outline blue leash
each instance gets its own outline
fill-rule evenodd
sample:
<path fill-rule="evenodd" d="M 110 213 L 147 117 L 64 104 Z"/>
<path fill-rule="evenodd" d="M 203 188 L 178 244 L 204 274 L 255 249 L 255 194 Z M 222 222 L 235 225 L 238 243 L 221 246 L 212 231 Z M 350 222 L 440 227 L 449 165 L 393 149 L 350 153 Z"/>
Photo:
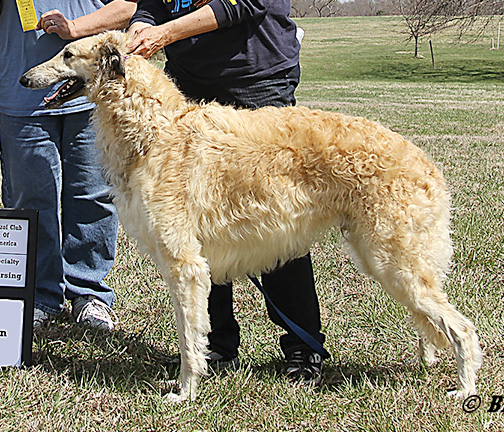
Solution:
<path fill-rule="evenodd" d="M 261 292 L 269 303 L 274 309 L 290 329 L 304 342 L 324 359 L 330 358 L 330 355 L 320 343 L 303 329 L 296 324 L 292 321 L 280 311 L 272 301 L 266 292 L 257 278 L 249 275 L 250 279 L 254 284 Z"/>

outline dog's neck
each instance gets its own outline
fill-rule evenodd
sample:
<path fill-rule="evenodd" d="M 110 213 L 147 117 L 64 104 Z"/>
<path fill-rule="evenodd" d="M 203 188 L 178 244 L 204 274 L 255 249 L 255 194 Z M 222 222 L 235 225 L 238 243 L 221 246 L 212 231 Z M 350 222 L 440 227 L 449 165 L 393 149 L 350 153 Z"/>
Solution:
<path fill-rule="evenodd" d="M 98 143 L 112 183 L 124 182 L 129 176 L 129 172 L 134 169 L 137 161 L 149 152 L 152 146 L 158 142 L 159 131 L 173 128 L 175 122 L 190 109 L 190 105 L 171 80 L 159 69 L 146 60 L 138 56 L 124 56 L 124 76 L 118 76 L 113 79 L 109 77 L 97 78 L 90 89 L 88 97 L 96 106 L 93 119 L 99 132 Z"/>

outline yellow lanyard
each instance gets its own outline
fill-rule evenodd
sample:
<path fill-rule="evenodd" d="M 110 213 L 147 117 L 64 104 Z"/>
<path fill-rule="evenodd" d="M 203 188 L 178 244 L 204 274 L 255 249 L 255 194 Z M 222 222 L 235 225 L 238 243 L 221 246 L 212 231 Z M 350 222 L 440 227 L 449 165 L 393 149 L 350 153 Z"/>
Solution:
<path fill-rule="evenodd" d="M 23 30 L 24 31 L 34 30 L 38 21 L 37 18 L 34 5 L 33 0 L 16 0 L 18 11 L 20 18 Z"/>

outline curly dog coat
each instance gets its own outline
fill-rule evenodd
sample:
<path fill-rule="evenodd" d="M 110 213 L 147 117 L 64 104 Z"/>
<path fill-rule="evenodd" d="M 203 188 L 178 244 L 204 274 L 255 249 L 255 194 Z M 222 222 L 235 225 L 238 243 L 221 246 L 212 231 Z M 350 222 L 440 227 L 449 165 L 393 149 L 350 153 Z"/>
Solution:
<path fill-rule="evenodd" d="M 109 32 L 70 43 L 52 59 L 28 71 L 19 81 L 27 87 L 40 89 L 67 79 L 58 92 L 45 100 L 49 108 L 84 93 L 96 105 L 94 120 L 98 133 L 97 143 L 109 178 L 114 188 L 115 202 L 123 225 L 159 266 L 170 289 L 175 310 L 181 354 L 181 393 L 171 397 L 177 401 L 196 397 L 199 377 L 206 372 L 206 349 L 209 326 L 207 303 L 211 280 L 218 283 L 248 274 L 258 274 L 307 253 L 312 243 L 333 225 L 341 228 L 362 270 L 376 279 L 389 294 L 407 308 L 420 335 L 420 356 L 429 363 L 434 360 L 435 348 L 452 344 L 458 367 L 458 394 L 462 396 L 475 392 L 476 373 L 481 363 L 481 352 L 474 326 L 449 303 L 441 287 L 453 255 L 449 232 L 450 212 L 449 196 L 442 174 L 421 150 L 397 134 L 370 120 L 300 107 L 264 108 L 255 111 L 222 106 L 216 103 L 196 104 L 186 99 L 166 75 L 143 58 L 126 55 L 127 36 L 119 32 Z"/>

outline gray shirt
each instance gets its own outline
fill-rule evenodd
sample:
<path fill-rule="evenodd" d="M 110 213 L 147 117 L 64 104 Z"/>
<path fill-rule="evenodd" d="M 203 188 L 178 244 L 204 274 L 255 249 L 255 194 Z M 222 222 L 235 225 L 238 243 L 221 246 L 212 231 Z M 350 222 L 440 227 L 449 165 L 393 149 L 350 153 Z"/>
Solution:
<path fill-rule="evenodd" d="M 30 116 L 67 114 L 91 109 L 93 105 L 89 103 L 85 97 L 81 97 L 68 102 L 58 109 L 48 111 L 44 107 L 44 97 L 52 93 L 56 87 L 39 90 L 33 90 L 27 89 L 20 85 L 18 81 L 22 74 L 32 67 L 49 59 L 59 52 L 69 41 L 62 40 L 57 34 L 46 34 L 43 30 L 23 32 L 15 0 L 0 0 L 0 113 L 13 116 Z M 109 0 L 34 0 L 37 17 L 50 10 L 57 9 L 61 11 L 67 19 L 73 19 L 94 12 L 111 1 Z"/>

